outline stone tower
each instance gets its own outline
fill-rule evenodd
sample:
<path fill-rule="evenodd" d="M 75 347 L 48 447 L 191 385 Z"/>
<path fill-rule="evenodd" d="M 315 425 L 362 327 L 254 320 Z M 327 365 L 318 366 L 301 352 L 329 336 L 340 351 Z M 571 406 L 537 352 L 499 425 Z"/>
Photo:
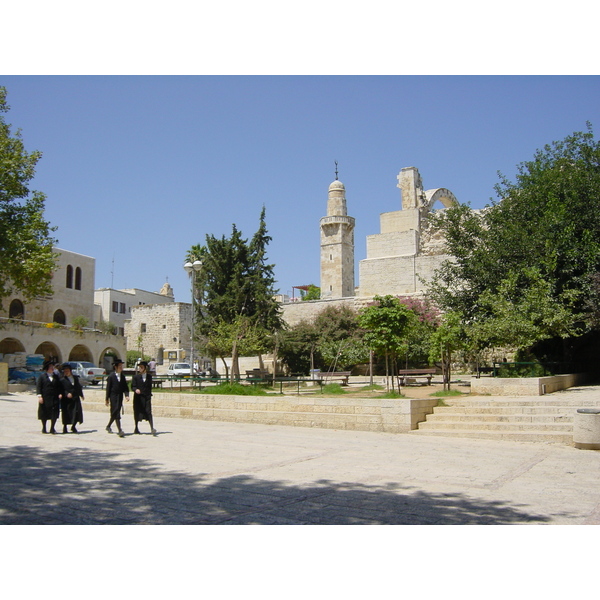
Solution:
<path fill-rule="evenodd" d="M 347 216 L 345 186 L 337 178 L 336 172 L 336 180 L 330 184 L 328 193 L 327 216 L 321 218 L 320 222 L 321 240 L 320 277 L 321 299 L 349 297 L 354 296 L 354 234 L 355 218 Z"/>

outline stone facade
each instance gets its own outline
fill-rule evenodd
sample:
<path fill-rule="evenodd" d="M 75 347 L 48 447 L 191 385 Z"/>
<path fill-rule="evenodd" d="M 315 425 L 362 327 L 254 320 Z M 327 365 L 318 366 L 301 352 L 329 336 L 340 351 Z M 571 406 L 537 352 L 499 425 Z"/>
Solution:
<path fill-rule="evenodd" d="M 125 321 L 131 318 L 132 307 L 150 304 L 174 303 L 173 288 L 166 282 L 160 292 L 151 292 L 135 288 L 118 290 L 110 288 L 98 288 L 94 293 L 95 312 L 94 321 L 96 328 L 101 321 L 112 323 L 117 329 L 117 334 L 124 336 Z"/>
<path fill-rule="evenodd" d="M 421 177 L 417 169 L 413 167 L 403 168 L 398 176 L 398 186 L 401 190 L 402 210 L 380 214 L 380 234 L 367 236 L 367 258 L 360 261 L 359 270 L 360 285 L 358 293 L 361 297 L 371 297 L 375 295 L 393 295 L 422 294 L 425 289 L 425 281 L 429 280 L 442 261 L 451 258 L 443 253 L 443 240 L 438 232 L 428 226 L 428 216 L 435 205 L 440 201 L 445 208 L 457 204 L 456 197 L 446 188 L 440 188 L 424 191 Z"/>
<path fill-rule="evenodd" d="M 0 312 L 0 316 L 42 323 L 56 322 L 70 327 L 74 318 L 82 316 L 86 318 L 90 326 L 93 324 L 94 311 L 95 259 L 70 251 L 54 248 L 58 256 L 56 263 L 56 268 L 52 278 L 53 293 L 50 297 L 39 298 L 32 302 L 28 303 L 17 293 L 13 294 L 2 301 L 3 307 Z"/>
<path fill-rule="evenodd" d="M 132 306 L 130 319 L 125 321 L 125 332 L 128 350 L 142 350 L 144 354 L 156 359 L 159 366 L 164 366 L 164 370 L 159 368 L 158 373 L 164 372 L 168 364 L 183 361 L 189 360 L 191 351 L 191 331 L 192 307 L 190 303 L 172 302 L 168 303 Z M 196 349 L 193 358 L 202 367 L 203 361 Z"/>
<path fill-rule="evenodd" d="M 59 361 L 76 360 L 88 361 L 101 366 L 112 361 L 109 356 L 123 357 L 125 353 L 124 339 L 90 330 L 72 331 L 73 318 L 81 316 L 86 318 L 90 327 L 93 323 L 94 307 L 95 259 L 73 252 L 56 248 L 55 251 L 59 254 L 52 280 L 53 293 L 45 298 L 39 298 L 27 304 L 18 294 L 14 294 L 3 301 L 3 309 L 0 313 L 0 355 L 17 353 L 42 354 L 47 359 L 51 358 Z"/>

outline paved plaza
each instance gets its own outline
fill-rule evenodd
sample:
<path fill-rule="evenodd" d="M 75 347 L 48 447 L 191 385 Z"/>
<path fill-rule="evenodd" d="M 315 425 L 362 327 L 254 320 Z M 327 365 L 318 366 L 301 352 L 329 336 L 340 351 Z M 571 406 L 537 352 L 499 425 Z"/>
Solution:
<path fill-rule="evenodd" d="M 104 431 L 109 415 L 86 410 L 79 434 L 42 435 L 36 416 L 36 397 L 29 393 L 0 395 L 0 524 L 475 524 L 600 524 L 600 452 L 580 450 L 562 444 L 506 442 L 458 438 L 364 432 L 157 418 L 158 438 L 150 435 L 147 422 L 142 423 L 142 435 L 133 435 L 132 403 L 126 404 L 124 439 Z M 589 387 L 586 394 L 600 395 L 600 387 Z"/>

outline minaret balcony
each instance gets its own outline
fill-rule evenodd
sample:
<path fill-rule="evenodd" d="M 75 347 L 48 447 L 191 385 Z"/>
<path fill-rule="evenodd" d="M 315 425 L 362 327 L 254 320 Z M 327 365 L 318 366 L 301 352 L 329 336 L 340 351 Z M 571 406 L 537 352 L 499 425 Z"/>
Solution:
<path fill-rule="evenodd" d="M 328 225 L 332 225 L 343 224 L 354 228 L 355 222 L 355 218 L 353 217 L 338 215 L 334 216 L 326 216 L 321 218 L 320 223 L 321 226 Z"/>

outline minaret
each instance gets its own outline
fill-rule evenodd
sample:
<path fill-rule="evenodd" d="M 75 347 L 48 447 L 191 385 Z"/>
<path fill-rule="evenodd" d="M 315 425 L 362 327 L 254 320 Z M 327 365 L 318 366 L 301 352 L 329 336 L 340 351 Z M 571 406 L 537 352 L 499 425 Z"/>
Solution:
<path fill-rule="evenodd" d="M 355 218 L 347 216 L 345 186 L 337 179 L 337 162 L 336 164 L 336 180 L 330 184 L 328 193 L 327 216 L 320 219 L 321 241 L 321 272 L 320 277 L 321 299 L 338 298 L 354 296 L 354 234 Z"/>

